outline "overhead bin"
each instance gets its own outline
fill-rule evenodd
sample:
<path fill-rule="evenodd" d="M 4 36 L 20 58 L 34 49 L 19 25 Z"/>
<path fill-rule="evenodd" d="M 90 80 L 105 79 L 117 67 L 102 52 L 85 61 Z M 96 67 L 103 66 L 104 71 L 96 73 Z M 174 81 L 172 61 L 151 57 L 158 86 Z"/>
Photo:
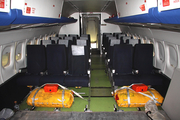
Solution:
<path fill-rule="evenodd" d="M 157 7 L 152 7 L 154 8 L 150 8 L 148 13 L 144 14 L 131 16 L 125 17 L 121 17 L 119 18 L 117 17 L 106 19 L 103 21 L 110 23 L 120 23 L 118 22 L 127 23 L 154 23 L 171 24 L 180 24 L 180 9 L 169 10 L 165 11 L 159 12 Z"/>
<path fill-rule="evenodd" d="M 9 13 L 5 12 L 0 12 L 0 20 L 1 18 L 0 26 L 7 26 L 11 24 L 31 24 L 46 23 L 73 23 L 77 21 L 77 19 L 71 18 L 62 17 L 60 18 L 52 18 L 40 17 L 26 16 L 22 15 L 22 10 L 16 9 L 10 9 L 10 12 Z"/>
<path fill-rule="evenodd" d="M 121 1 L 119 0 L 115 0 L 116 4 L 117 13 L 117 17 L 112 18 L 108 19 L 105 19 L 105 22 L 114 23 L 151 23 L 170 24 L 180 24 L 180 13 L 179 15 L 180 9 L 180 1 L 178 0 L 138 0 L 134 1 L 130 0 Z"/>
<path fill-rule="evenodd" d="M 0 22 L 1 20 L 0 25 L 1 26 L 7 26 L 11 24 L 16 18 L 16 11 L 17 10 L 11 9 L 9 13 L 5 12 L 0 12 Z"/>
<path fill-rule="evenodd" d="M 45 23 L 73 23 L 77 21 L 76 19 L 70 18 L 61 17 L 60 19 L 58 18 L 51 18 L 41 17 L 27 16 L 22 15 L 22 10 L 16 10 L 16 14 L 17 14 L 15 21 L 11 24 L 30 24 Z"/>

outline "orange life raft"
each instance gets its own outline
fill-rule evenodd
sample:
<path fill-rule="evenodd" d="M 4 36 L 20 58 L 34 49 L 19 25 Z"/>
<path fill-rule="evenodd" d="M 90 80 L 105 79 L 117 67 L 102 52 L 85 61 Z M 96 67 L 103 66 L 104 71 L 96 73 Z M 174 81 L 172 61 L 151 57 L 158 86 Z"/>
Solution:
<path fill-rule="evenodd" d="M 45 90 L 44 89 L 40 87 L 41 88 L 37 88 L 31 92 L 32 93 L 28 96 L 27 100 L 27 104 L 31 106 L 40 107 L 61 107 L 70 108 L 72 106 L 74 99 L 73 93 L 72 90 L 64 89 L 58 89 L 57 92 L 45 92 Z"/>
<path fill-rule="evenodd" d="M 144 107 L 146 103 L 147 102 L 152 99 L 156 104 L 157 106 L 161 106 L 162 103 L 164 98 L 161 96 L 159 92 L 152 88 L 149 88 L 147 91 L 143 92 L 136 92 L 132 89 L 129 87 L 122 87 L 122 88 L 115 90 L 114 95 L 114 97 L 119 107 Z"/>

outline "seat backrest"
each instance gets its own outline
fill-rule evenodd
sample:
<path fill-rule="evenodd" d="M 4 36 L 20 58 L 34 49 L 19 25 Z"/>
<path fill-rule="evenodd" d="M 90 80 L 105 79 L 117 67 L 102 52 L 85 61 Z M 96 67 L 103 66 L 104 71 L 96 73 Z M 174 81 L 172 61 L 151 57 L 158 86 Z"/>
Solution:
<path fill-rule="evenodd" d="M 81 38 L 82 37 L 87 37 L 90 42 L 90 34 L 83 34 L 79 37 Z"/>
<path fill-rule="evenodd" d="M 79 35 L 75 34 L 69 34 L 68 37 L 75 37 L 77 40 L 79 37 Z"/>
<path fill-rule="evenodd" d="M 90 58 L 90 45 L 88 41 L 88 40 L 77 39 L 76 41 L 76 45 L 81 46 L 86 46 L 87 50 L 88 55 L 87 53 L 88 58 Z"/>
<path fill-rule="evenodd" d="M 55 43 L 55 41 L 53 40 L 41 40 L 41 45 L 44 45 L 46 48 L 47 45 Z"/>
<path fill-rule="evenodd" d="M 135 44 L 141 44 L 141 41 L 138 39 L 129 39 L 129 44 L 132 44 L 130 45 L 135 46 Z"/>
<path fill-rule="evenodd" d="M 115 69 L 116 74 L 121 75 L 128 74 L 132 74 L 132 67 L 133 53 L 133 49 L 132 45 L 114 45 L 113 64 L 112 62 L 113 69 Z"/>
<path fill-rule="evenodd" d="M 62 38 L 66 37 L 68 35 L 64 34 L 59 34 L 58 36 Z"/>
<path fill-rule="evenodd" d="M 76 43 L 76 38 L 71 36 L 69 37 L 64 37 L 65 40 L 71 40 L 73 42 L 71 43 L 75 45 Z"/>
<path fill-rule="evenodd" d="M 114 45 L 119 45 L 120 43 L 120 39 L 111 39 L 110 41 L 109 39 L 108 48 L 107 57 L 108 59 L 112 59 L 113 55 L 113 51 Z"/>
<path fill-rule="evenodd" d="M 68 67 L 69 65 L 69 74 L 71 75 L 78 76 L 83 75 L 87 75 L 88 65 L 87 50 L 86 46 L 82 46 L 72 45 L 71 48 L 69 56 L 69 60 L 68 63 L 69 61 Z"/>
<path fill-rule="evenodd" d="M 125 37 L 127 35 L 123 34 L 119 34 L 116 36 L 118 40 L 119 39 L 122 37 Z"/>
<path fill-rule="evenodd" d="M 63 71 L 66 71 L 67 69 L 66 49 L 65 45 L 59 45 L 55 44 L 53 45 L 47 45 L 46 51 L 47 57 L 47 71 L 49 75 L 63 75 Z"/>
<path fill-rule="evenodd" d="M 60 40 L 59 39 L 58 44 L 65 45 L 67 48 L 69 46 L 70 40 Z"/>
<path fill-rule="evenodd" d="M 112 36 L 112 33 L 103 33 L 103 39 L 102 42 L 104 47 L 106 43 L 105 44 L 106 38 L 107 34 L 108 35 Z"/>
<path fill-rule="evenodd" d="M 129 41 L 126 41 L 132 38 L 131 36 L 121 36 L 120 40 L 121 39 L 125 42 L 123 43 L 129 44 Z"/>
<path fill-rule="evenodd" d="M 46 69 L 46 59 L 45 50 L 45 46 L 43 45 L 27 45 L 27 69 L 28 73 L 35 74 L 40 74 L 40 72 L 44 72 Z"/>
<path fill-rule="evenodd" d="M 51 37 L 50 39 L 55 41 L 55 44 L 57 44 L 59 39 L 61 38 L 57 37 Z"/>
<path fill-rule="evenodd" d="M 138 74 L 151 74 L 153 69 L 153 45 L 151 44 L 136 44 L 134 48 L 134 57 L 133 64 L 133 68 L 138 70 Z"/>

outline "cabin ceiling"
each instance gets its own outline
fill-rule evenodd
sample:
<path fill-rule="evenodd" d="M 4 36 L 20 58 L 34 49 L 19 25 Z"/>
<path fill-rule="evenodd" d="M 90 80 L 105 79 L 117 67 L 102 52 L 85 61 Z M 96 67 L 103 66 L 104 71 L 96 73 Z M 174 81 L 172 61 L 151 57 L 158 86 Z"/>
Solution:
<path fill-rule="evenodd" d="M 62 12 L 62 16 L 64 17 L 68 17 L 72 14 L 76 12 L 105 12 L 109 14 L 109 15 L 113 15 L 114 13 L 115 17 L 117 13 L 116 9 L 115 2 L 114 0 L 65 0 L 64 3 Z"/>

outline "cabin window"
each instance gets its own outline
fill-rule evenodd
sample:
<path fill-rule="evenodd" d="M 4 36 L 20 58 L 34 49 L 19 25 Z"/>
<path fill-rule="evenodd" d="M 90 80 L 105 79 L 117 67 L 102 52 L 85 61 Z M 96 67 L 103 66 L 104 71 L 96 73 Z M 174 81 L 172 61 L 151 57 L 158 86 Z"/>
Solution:
<path fill-rule="evenodd" d="M 37 38 L 35 38 L 35 45 L 39 45 L 38 44 L 39 39 Z"/>
<path fill-rule="evenodd" d="M 5 49 L 4 47 L 2 58 L 2 66 L 5 67 L 9 66 L 10 64 L 10 53 L 11 55 L 10 51 L 10 47 L 6 47 Z"/>
<path fill-rule="evenodd" d="M 160 60 L 163 62 L 165 61 L 165 54 L 163 44 L 160 42 L 156 43 L 158 44 L 158 47 L 159 55 L 158 55 Z"/>
<path fill-rule="evenodd" d="M 52 37 L 56 37 L 56 36 L 55 32 L 52 36 Z"/>
<path fill-rule="evenodd" d="M 21 60 L 22 56 L 22 43 L 19 43 L 16 48 L 16 61 L 17 61 Z"/>
<path fill-rule="evenodd" d="M 178 63 L 177 53 L 174 47 L 172 46 L 168 46 L 169 48 L 169 63 L 171 67 L 176 68 Z"/>
<path fill-rule="evenodd" d="M 142 43 L 145 44 L 146 44 L 146 39 L 142 38 L 140 38 Z"/>
<path fill-rule="evenodd" d="M 32 40 L 29 40 L 27 43 L 27 45 L 31 45 L 32 44 Z"/>

